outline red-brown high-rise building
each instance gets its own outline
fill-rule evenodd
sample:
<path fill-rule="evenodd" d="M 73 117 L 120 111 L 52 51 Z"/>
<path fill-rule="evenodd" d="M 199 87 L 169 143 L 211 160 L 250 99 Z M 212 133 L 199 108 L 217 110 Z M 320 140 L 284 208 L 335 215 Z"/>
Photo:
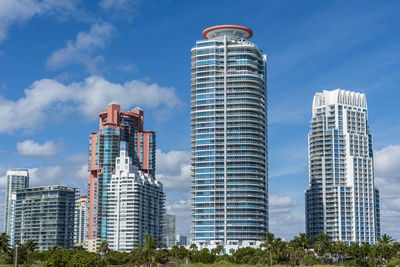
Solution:
<path fill-rule="evenodd" d="M 133 165 L 137 166 L 139 170 L 146 172 L 154 177 L 155 173 L 155 153 L 156 147 L 155 136 L 155 132 L 149 131 L 143 131 L 143 111 L 138 108 L 128 111 L 121 111 L 119 104 L 110 104 L 107 109 L 99 113 L 99 131 L 91 133 L 89 143 L 89 168 L 90 176 L 88 182 L 88 231 L 87 246 L 90 251 L 96 251 L 101 241 L 107 241 L 107 203 L 108 205 L 107 191 L 111 177 L 115 170 L 115 160 L 119 155 L 121 141 L 126 142 L 129 157 L 131 157 Z"/>

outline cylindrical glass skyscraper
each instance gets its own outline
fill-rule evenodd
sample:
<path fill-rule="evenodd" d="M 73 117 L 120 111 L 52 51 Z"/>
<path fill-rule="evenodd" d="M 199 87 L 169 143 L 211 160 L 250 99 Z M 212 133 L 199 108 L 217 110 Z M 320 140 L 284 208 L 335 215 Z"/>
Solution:
<path fill-rule="evenodd" d="M 263 237 L 268 230 L 268 186 L 267 163 L 267 115 L 266 58 L 254 43 L 247 41 L 254 34 L 249 28 L 232 25 L 223 25 L 209 28 L 203 31 L 204 40 L 198 41 L 192 50 L 191 103 L 192 159 L 193 170 L 192 175 L 192 241 L 199 244 L 240 244 L 244 241 L 256 241 Z"/>

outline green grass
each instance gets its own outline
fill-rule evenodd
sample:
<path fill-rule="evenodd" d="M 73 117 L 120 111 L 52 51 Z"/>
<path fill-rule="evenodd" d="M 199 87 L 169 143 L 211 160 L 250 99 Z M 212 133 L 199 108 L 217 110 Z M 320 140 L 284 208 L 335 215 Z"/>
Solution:
<path fill-rule="evenodd" d="M 181 264 L 176 266 L 183 267 L 227 267 L 231 266 L 242 267 L 258 267 L 262 266 L 264 267 L 266 265 L 257 265 L 239 264 L 235 265 L 230 263 L 224 262 L 223 263 L 207 264 L 198 263 L 186 264 Z M 323 267 L 332 266 L 332 265 L 314 265 L 310 267 Z M 275 267 L 287 267 L 287 265 L 272 265 Z M 340 265 L 334 265 L 336 267 L 340 267 Z"/>

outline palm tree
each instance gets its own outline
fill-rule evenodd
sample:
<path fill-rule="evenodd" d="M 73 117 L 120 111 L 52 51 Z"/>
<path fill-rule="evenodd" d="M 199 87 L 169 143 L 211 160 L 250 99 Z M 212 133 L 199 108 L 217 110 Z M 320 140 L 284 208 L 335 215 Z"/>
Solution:
<path fill-rule="evenodd" d="M 155 261 L 154 253 L 157 247 L 157 241 L 155 238 L 148 234 L 146 234 L 144 235 L 143 246 L 143 252 L 145 256 L 146 260 L 150 267 L 151 266 Z"/>
<path fill-rule="evenodd" d="M 369 253 L 369 257 L 373 259 L 373 264 L 374 262 L 373 266 L 376 267 L 377 265 L 377 258 L 379 257 L 378 248 L 376 244 L 375 244 L 371 246 L 370 249 Z"/>
<path fill-rule="evenodd" d="M 394 240 L 392 237 L 386 234 L 384 234 L 378 241 L 378 242 L 386 244 L 392 244 Z"/>
<path fill-rule="evenodd" d="M 392 237 L 386 234 L 384 234 L 378 241 L 378 251 L 380 255 L 383 259 L 385 264 L 391 259 L 392 255 L 392 247 L 394 240 Z"/>
<path fill-rule="evenodd" d="M 344 257 L 345 257 L 347 249 L 347 244 L 342 241 L 338 241 L 332 246 L 334 246 L 333 248 L 335 252 L 335 253 L 339 259 L 339 262 L 342 262 Z"/>
<path fill-rule="evenodd" d="M 103 256 L 104 258 L 106 254 L 109 250 L 109 246 L 108 242 L 104 241 L 100 244 L 99 250 Z"/>
<path fill-rule="evenodd" d="M 298 247 L 302 247 L 304 250 L 310 247 L 311 241 L 311 239 L 304 233 L 300 233 L 299 236 L 296 236 L 293 241 L 297 248 Z"/>
<path fill-rule="evenodd" d="M 224 248 L 224 246 L 220 244 L 221 245 L 218 245 L 214 248 L 211 250 L 211 253 L 215 255 L 219 255 L 223 252 Z"/>
<path fill-rule="evenodd" d="M 4 254 L 10 251 L 9 237 L 8 236 L 4 231 L 0 236 L 0 263 L 3 263 L 3 257 L 2 259 L 3 254 Z"/>
<path fill-rule="evenodd" d="M 370 247 L 369 243 L 365 242 L 363 242 L 359 248 L 360 251 L 362 255 L 363 259 L 363 266 L 366 266 L 368 264 L 367 259 L 368 254 L 369 256 L 370 251 Z"/>
<path fill-rule="evenodd" d="M 52 245 L 52 247 L 48 249 L 49 254 L 51 255 L 58 251 L 62 250 L 63 248 L 59 246 L 54 245 L 53 247 Z"/>
<path fill-rule="evenodd" d="M 329 240 L 328 236 L 324 233 L 321 232 L 318 236 L 317 235 L 316 241 L 314 244 L 314 248 L 318 256 L 320 256 L 325 262 L 326 260 L 325 256 L 328 252 L 329 253 L 331 247 L 331 243 Z"/>
<path fill-rule="evenodd" d="M 262 239 L 263 243 L 259 246 L 262 248 L 264 247 L 265 248 L 269 251 L 270 264 L 272 267 L 272 251 L 274 247 L 274 243 L 275 239 L 274 234 L 269 232 L 269 234 L 268 232 L 263 240 Z"/>
<path fill-rule="evenodd" d="M 27 252 L 27 263 L 29 267 L 31 264 L 30 256 L 32 252 L 33 253 L 38 247 L 37 244 L 33 241 L 31 240 L 29 240 L 23 245 Z"/>
<path fill-rule="evenodd" d="M 195 243 L 191 243 L 193 244 L 190 244 L 189 249 L 193 250 L 193 251 L 198 249 L 198 247 Z"/>

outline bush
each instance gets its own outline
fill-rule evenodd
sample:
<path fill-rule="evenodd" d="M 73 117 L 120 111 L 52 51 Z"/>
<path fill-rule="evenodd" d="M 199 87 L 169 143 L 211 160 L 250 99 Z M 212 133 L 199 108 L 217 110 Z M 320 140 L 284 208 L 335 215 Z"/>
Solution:
<path fill-rule="evenodd" d="M 44 264 L 45 267 L 90 267 L 94 266 L 99 267 L 104 267 L 107 265 L 105 261 L 99 254 L 91 252 L 81 251 L 75 249 L 73 250 L 63 250 L 57 251 L 51 255 L 48 259 Z"/>

